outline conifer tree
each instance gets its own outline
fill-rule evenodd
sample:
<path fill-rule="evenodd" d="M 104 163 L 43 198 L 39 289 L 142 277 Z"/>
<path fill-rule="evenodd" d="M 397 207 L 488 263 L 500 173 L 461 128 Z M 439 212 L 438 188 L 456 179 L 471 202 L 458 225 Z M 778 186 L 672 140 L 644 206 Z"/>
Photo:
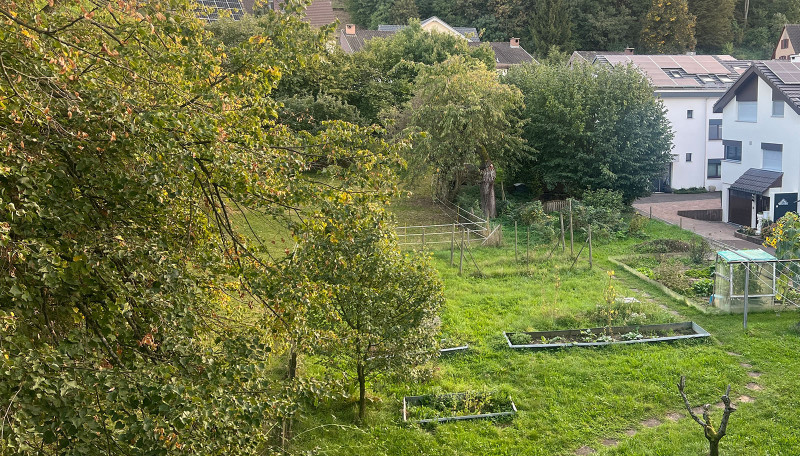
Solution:
<path fill-rule="evenodd" d="M 642 34 L 642 43 L 647 53 L 664 54 L 678 54 L 695 49 L 696 41 L 695 35 L 696 17 L 688 11 L 688 0 L 653 0 L 651 7 L 645 18 Z"/>

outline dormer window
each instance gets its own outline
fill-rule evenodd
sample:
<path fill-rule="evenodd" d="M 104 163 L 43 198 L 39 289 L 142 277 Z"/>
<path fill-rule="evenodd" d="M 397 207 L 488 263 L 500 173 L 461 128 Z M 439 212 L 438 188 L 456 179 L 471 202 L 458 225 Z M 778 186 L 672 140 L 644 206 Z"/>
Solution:
<path fill-rule="evenodd" d="M 679 71 L 677 70 L 669 70 L 669 73 L 672 78 L 680 78 L 682 77 Z"/>
<path fill-rule="evenodd" d="M 702 82 L 707 83 L 713 83 L 715 82 L 714 78 L 710 75 L 706 74 L 700 74 L 702 75 L 698 75 L 698 76 Z"/>
<path fill-rule="evenodd" d="M 717 75 L 718 79 L 723 83 L 733 83 L 733 80 L 729 77 L 726 75 Z"/>

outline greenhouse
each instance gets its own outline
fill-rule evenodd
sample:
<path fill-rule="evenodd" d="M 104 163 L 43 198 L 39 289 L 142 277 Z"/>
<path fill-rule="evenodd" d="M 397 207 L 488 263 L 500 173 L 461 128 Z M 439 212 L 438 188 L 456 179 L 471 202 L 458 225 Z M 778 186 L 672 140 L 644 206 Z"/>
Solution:
<path fill-rule="evenodd" d="M 779 261 L 776 257 L 762 250 L 756 249 L 749 250 L 723 251 L 717 252 L 715 266 L 714 293 L 711 300 L 712 305 L 725 312 L 736 313 L 745 313 L 749 311 L 771 310 L 775 307 L 776 285 L 776 267 Z"/>

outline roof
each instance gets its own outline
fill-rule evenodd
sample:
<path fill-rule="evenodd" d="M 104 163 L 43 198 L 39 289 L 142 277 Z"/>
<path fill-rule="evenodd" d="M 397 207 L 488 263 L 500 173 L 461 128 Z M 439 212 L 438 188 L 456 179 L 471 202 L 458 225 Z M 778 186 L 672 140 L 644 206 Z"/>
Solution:
<path fill-rule="evenodd" d="M 438 22 L 447 28 L 458 34 L 459 34 L 471 42 L 479 42 L 480 40 L 478 32 L 475 27 L 455 27 L 451 26 L 436 16 L 431 16 L 431 17 L 420 22 L 422 27 L 432 22 Z M 378 31 L 392 32 L 396 32 L 406 27 L 406 25 L 398 25 L 382 24 L 378 26 Z"/>
<path fill-rule="evenodd" d="M 586 50 L 582 51 L 574 51 L 570 59 L 570 64 L 577 60 L 589 63 L 593 63 L 595 59 L 598 55 L 623 55 L 626 53 L 622 51 L 597 51 Z"/>
<path fill-rule="evenodd" d="M 195 0 L 200 7 L 198 18 L 209 21 L 215 21 L 219 19 L 219 13 L 225 11 L 229 12 L 231 17 L 235 20 L 240 20 L 243 16 L 246 10 L 241 0 Z"/>
<path fill-rule="evenodd" d="M 795 52 L 800 51 L 800 24 L 785 24 L 785 29 L 790 40 L 790 41 L 794 46 Z"/>
<path fill-rule="evenodd" d="M 617 54 L 597 54 L 593 62 L 606 63 L 614 66 L 632 64 L 648 77 L 657 90 L 668 90 L 673 89 L 699 91 L 710 91 L 719 92 L 728 89 L 747 69 L 749 62 L 737 60 L 729 55 L 639 55 Z"/>
<path fill-rule="evenodd" d="M 753 62 L 751 66 L 739 79 L 715 104 L 713 110 L 716 113 L 721 113 L 726 105 L 734 98 L 738 89 L 743 83 L 754 75 L 756 75 L 764 80 L 776 91 L 780 94 L 783 99 L 796 113 L 800 114 L 800 62 L 793 62 L 778 60 L 772 60 L 768 61 L 759 61 Z"/>
<path fill-rule="evenodd" d="M 340 45 L 345 52 L 352 53 L 360 51 L 368 40 L 375 38 L 385 38 L 393 35 L 397 32 L 391 31 L 370 30 L 356 29 L 355 34 L 347 34 L 344 29 L 340 34 Z"/>
<path fill-rule="evenodd" d="M 747 250 L 725 251 L 718 251 L 716 254 L 728 262 L 741 262 L 745 261 L 756 262 L 764 262 L 777 261 L 776 257 L 761 249 L 745 249 Z"/>
<path fill-rule="evenodd" d="M 730 190 L 740 191 L 745 193 L 761 195 L 770 188 L 781 185 L 783 173 L 769 170 L 754 168 L 750 168 L 744 173 L 730 186 Z"/>
<path fill-rule="evenodd" d="M 312 27 L 319 27 L 333 23 L 337 20 L 333 10 L 331 1 L 319 0 L 313 0 L 310 5 L 306 8 L 305 15 L 305 19 Z"/>
<path fill-rule="evenodd" d="M 526 51 L 521 47 L 511 47 L 510 42 L 488 42 L 495 54 L 496 68 L 501 69 L 507 68 L 511 65 L 533 62 L 537 61 Z M 476 47 L 484 43 L 478 42 L 469 42 L 470 47 Z"/>

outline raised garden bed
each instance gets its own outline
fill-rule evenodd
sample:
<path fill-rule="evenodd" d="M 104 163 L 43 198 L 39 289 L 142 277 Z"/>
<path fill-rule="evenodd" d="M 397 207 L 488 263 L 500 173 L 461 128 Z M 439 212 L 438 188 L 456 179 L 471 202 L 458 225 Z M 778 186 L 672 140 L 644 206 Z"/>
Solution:
<path fill-rule="evenodd" d="M 764 239 L 759 236 L 747 234 L 738 230 L 734 232 L 734 237 L 756 244 L 760 246 L 764 244 Z"/>
<path fill-rule="evenodd" d="M 599 327 L 595 328 L 549 331 L 529 332 L 503 332 L 509 347 L 517 349 L 533 349 L 556 348 L 576 346 L 581 347 L 593 347 L 617 344 L 624 344 L 662 342 L 709 337 L 709 333 L 692 321 L 687 322 L 652 325 Z"/>
<path fill-rule="evenodd" d="M 468 344 L 464 344 L 464 345 L 452 347 L 442 348 L 439 350 L 440 356 L 443 355 L 447 355 L 451 354 L 462 353 L 468 351 L 470 348 Z"/>
<path fill-rule="evenodd" d="M 468 392 L 450 394 L 413 396 L 403 397 L 403 422 L 429 423 L 505 417 L 516 415 L 517 409 L 510 397 L 502 398 L 490 392 Z"/>

